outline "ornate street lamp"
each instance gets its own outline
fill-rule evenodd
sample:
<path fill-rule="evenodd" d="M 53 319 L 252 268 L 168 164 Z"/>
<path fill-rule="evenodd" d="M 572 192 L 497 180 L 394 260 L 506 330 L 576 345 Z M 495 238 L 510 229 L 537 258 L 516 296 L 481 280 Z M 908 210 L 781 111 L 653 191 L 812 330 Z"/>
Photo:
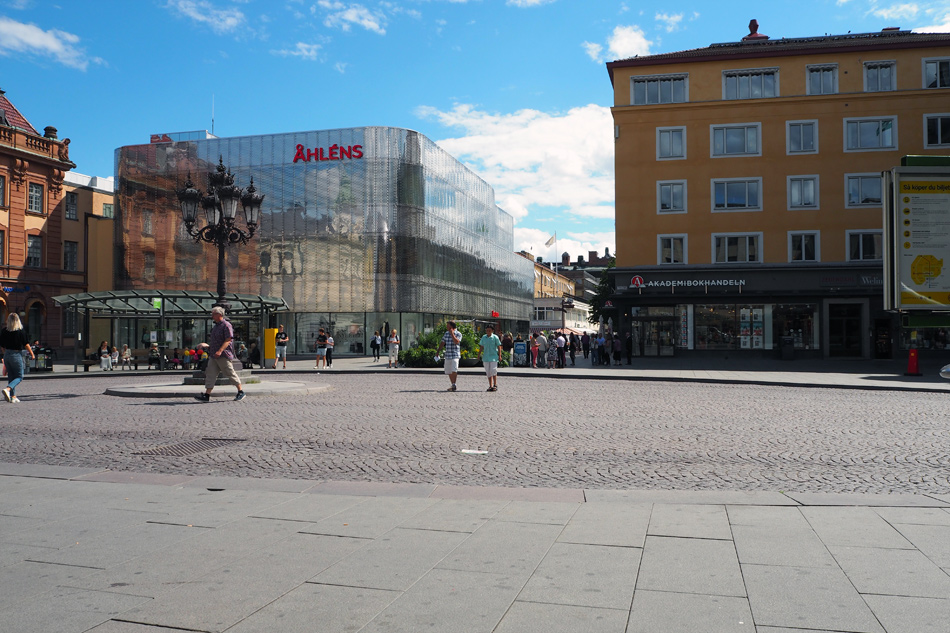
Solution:
<path fill-rule="evenodd" d="M 194 238 L 196 243 L 205 242 L 215 244 L 218 248 L 217 305 L 229 309 L 225 296 L 227 292 L 227 271 L 225 259 L 226 248 L 230 245 L 239 243 L 245 245 L 254 234 L 259 222 L 261 206 L 265 196 L 257 193 L 252 177 L 249 186 L 243 190 L 234 184 L 234 177 L 224 165 L 222 156 L 215 171 L 208 174 L 208 194 L 204 194 L 192 183 L 190 173 L 183 189 L 176 190 L 187 232 Z M 243 207 L 247 231 L 242 230 L 235 223 L 239 205 Z M 206 226 L 195 229 L 199 206 L 205 211 L 207 222 Z"/>

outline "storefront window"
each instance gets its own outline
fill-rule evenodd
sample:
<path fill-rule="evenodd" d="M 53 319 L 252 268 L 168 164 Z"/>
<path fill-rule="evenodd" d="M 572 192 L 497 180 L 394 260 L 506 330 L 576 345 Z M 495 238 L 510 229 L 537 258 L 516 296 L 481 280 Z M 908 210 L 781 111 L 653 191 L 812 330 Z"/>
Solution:
<path fill-rule="evenodd" d="M 795 349 L 818 349 L 818 317 L 816 304 L 775 304 L 772 311 L 773 343 L 776 348 L 781 347 L 781 336 L 792 336 Z"/>
<path fill-rule="evenodd" d="M 739 345 L 740 349 L 754 349 L 759 350 L 765 348 L 765 305 L 738 305 L 739 319 Z"/>
<path fill-rule="evenodd" d="M 927 327 L 913 329 L 901 328 L 900 331 L 901 350 L 907 350 L 915 347 L 918 349 L 946 349 L 950 348 L 950 328 L 943 328 Z"/>
<path fill-rule="evenodd" d="M 289 332 L 292 343 L 295 345 L 295 349 L 288 350 L 288 353 L 294 354 L 315 353 L 316 347 L 316 338 L 318 334 L 318 330 L 322 327 L 329 330 L 330 325 L 328 313 L 301 313 L 296 315 L 296 323 L 294 327 L 294 331 Z"/>
<path fill-rule="evenodd" d="M 334 355 L 361 355 L 365 354 L 364 319 L 364 313 L 332 313 L 332 320 L 331 330 L 334 340 Z"/>
<path fill-rule="evenodd" d="M 711 350 L 730 350 L 739 348 L 739 339 L 737 335 L 736 308 L 735 304 L 718 304 L 714 305 L 696 305 L 694 312 L 695 334 L 695 348 Z"/>

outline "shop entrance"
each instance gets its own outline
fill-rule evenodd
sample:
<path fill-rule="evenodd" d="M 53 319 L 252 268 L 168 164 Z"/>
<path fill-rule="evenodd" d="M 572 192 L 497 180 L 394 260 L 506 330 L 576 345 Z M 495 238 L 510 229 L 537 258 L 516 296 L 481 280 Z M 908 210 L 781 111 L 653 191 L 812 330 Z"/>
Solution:
<path fill-rule="evenodd" d="M 829 314 L 828 320 L 829 334 L 829 357 L 860 357 L 862 353 L 861 323 L 862 309 L 862 304 L 828 304 Z"/>
<path fill-rule="evenodd" d="M 631 332 L 633 340 L 633 356 L 657 357 L 662 356 L 673 356 L 676 331 L 676 319 L 636 318 L 631 322 Z"/>
<path fill-rule="evenodd" d="M 874 359 L 889 359 L 893 357 L 892 344 L 891 323 L 891 319 L 876 319 L 874 329 L 874 343 L 875 347 L 874 354 Z"/>

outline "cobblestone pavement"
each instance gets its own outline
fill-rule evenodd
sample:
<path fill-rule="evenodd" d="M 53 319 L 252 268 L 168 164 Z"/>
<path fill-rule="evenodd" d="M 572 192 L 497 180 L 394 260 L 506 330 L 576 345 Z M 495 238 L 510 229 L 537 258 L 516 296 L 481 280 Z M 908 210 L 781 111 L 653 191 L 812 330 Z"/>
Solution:
<path fill-rule="evenodd" d="M 445 376 L 396 373 L 296 375 L 291 379 L 330 384 L 332 391 L 311 396 L 249 397 L 242 402 L 113 398 L 101 394 L 110 383 L 159 383 L 157 377 L 93 377 L 64 380 L 27 379 L 20 387 L 21 405 L 0 402 L 0 461 L 104 468 L 139 472 L 527 487 L 637 488 L 854 492 L 950 493 L 950 416 L 946 394 L 759 386 L 502 377 L 498 393 L 487 393 L 484 375 L 466 374 L 459 378 L 460 392 L 445 393 Z M 143 451 L 206 438 L 244 439 L 187 456 L 136 455 Z M 466 448 L 486 454 L 462 454 Z"/>

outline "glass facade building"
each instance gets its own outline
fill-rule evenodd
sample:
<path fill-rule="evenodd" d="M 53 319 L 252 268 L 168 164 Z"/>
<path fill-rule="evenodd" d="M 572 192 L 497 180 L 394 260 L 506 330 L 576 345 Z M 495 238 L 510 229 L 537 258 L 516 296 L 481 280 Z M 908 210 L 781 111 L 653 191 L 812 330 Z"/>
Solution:
<path fill-rule="evenodd" d="M 310 352 L 320 326 L 334 333 L 337 354 L 366 354 L 373 331 L 397 328 L 406 348 L 418 334 L 446 319 L 488 319 L 494 311 L 503 328 L 526 331 L 533 304 L 533 263 L 513 252 L 513 218 L 495 205 L 493 188 L 426 137 L 406 129 L 369 127 L 242 137 L 200 139 L 129 146 L 116 149 L 115 289 L 211 290 L 217 276 L 217 254 L 214 246 L 197 243 L 185 231 L 176 192 L 190 176 L 198 188 L 207 190 L 206 176 L 222 159 L 242 187 L 252 181 L 264 198 L 259 229 L 249 245 L 228 248 L 228 291 L 284 298 L 292 313 L 277 317 L 292 336 L 290 353 Z M 253 339 L 261 324 L 250 321 L 242 335 Z M 188 336 L 181 335 L 173 342 L 189 346 Z"/>

